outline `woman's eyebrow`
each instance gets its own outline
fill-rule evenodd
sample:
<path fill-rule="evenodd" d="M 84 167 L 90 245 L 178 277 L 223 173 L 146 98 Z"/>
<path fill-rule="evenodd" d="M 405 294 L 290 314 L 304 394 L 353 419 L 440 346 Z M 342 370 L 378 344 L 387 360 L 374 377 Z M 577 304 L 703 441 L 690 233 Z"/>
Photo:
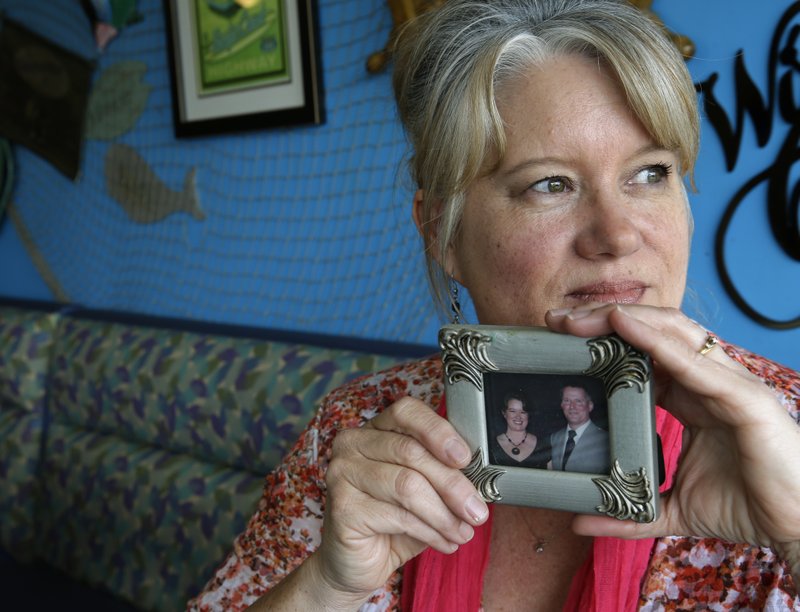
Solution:
<path fill-rule="evenodd" d="M 538 166 L 552 164 L 564 164 L 565 160 L 562 158 L 551 156 L 539 157 L 525 159 L 517 163 L 507 170 L 503 170 L 500 174 L 501 176 L 506 177 L 511 176 L 522 170 Z"/>
<path fill-rule="evenodd" d="M 570 162 L 564 158 L 555 156 L 545 156 L 543 157 L 535 157 L 523 159 L 506 170 L 502 170 L 499 174 L 502 177 L 508 177 L 526 169 L 544 165 L 559 164 L 567 164 Z M 632 159 L 646 155 L 653 154 L 662 154 L 673 155 L 676 151 L 654 143 L 650 143 L 642 146 L 631 154 L 627 159 Z"/>
<path fill-rule="evenodd" d="M 655 153 L 660 154 L 675 154 L 675 149 L 669 149 L 663 146 L 653 143 L 642 147 L 635 151 L 629 158 L 633 158 L 641 156 Z"/>

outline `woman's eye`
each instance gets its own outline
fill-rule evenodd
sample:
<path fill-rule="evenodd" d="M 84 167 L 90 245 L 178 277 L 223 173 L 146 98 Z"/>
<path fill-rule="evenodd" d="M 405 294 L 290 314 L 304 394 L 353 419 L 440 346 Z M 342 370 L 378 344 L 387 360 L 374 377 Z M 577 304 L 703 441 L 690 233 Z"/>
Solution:
<path fill-rule="evenodd" d="M 558 193 L 562 193 L 568 190 L 569 186 L 568 180 L 563 177 L 549 177 L 531 185 L 531 190 L 541 193 L 549 194 Z"/>
<path fill-rule="evenodd" d="M 671 172 L 671 167 L 666 165 L 659 164 L 646 167 L 636 173 L 630 182 L 634 184 L 653 184 L 662 182 Z"/>

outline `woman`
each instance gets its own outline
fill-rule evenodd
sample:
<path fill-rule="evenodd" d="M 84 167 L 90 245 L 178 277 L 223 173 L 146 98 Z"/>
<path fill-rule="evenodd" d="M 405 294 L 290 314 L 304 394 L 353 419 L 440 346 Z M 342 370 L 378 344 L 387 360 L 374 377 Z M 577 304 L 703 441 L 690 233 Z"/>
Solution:
<path fill-rule="evenodd" d="M 682 60 L 660 30 L 629 5 L 613 0 L 449 0 L 401 33 L 395 55 L 395 97 L 413 149 L 412 175 L 419 187 L 412 212 L 424 240 L 435 293 L 443 304 L 451 281 L 470 291 L 480 323 L 547 327 L 557 332 L 586 337 L 614 332 L 655 359 L 658 430 L 663 442 L 668 477 L 661 516 L 651 525 L 499 504 L 489 509 L 462 473 L 471 451 L 441 414 L 441 363 L 434 358 L 375 375 L 332 394 L 282 467 L 270 475 L 260 509 L 192 609 L 240 609 L 257 600 L 252 609 L 297 610 L 395 610 L 402 597 L 404 610 L 600 609 L 731 607 L 784 609 L 799 605 L 789 571 L 800 579 L 800 430 L 797 426 L 799 375 L 734 347 L 715 347 L 715 338 L 678 311 L 685 288 L 691 221 L 683 178 L 691 175 L 699 141 L 695 91 Z"/>
<path fill-rule="evenodd" d="M 543 439 L 528 431 L 529 419 L 529 414 L 524 394 L 520 391 L 510 391 L 504 397 L 501 412 L 506 425 L 506 431 L 496 436 L 496 446 L 493 451 L 495 462 L 499 465 L 546 469 L 551 458 L 549 445 L 545 445 Z"/>

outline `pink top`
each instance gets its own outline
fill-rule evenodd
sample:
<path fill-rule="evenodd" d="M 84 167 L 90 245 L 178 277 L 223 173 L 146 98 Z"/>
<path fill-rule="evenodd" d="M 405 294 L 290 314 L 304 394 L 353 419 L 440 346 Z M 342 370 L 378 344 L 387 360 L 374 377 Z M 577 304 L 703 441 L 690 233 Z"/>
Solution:
<path fill-rule="evenodd" d="M 242 611 L 300 564 L 319 545 L 325 496 L 324 477 L 334 436 L 339 429 L 359 427 L 405 394 L 437 407 L 443 394 L 441 363 L 437 356 L 403 365 L 359 379 L 331 392 L 286 459 L 267 477 L 264 492 L 258 508 L 244 532 L 235 539 L 233 550 L 200 594 L 189 602 L 188 611 Z M 786 566 L 768 549 L 707 539 L 669 537 L 656 540 L 642 577 L 634 576 L 639 596 L 636 606 L 641 610 L 686 609 L 740 609 L 800 610 L 800 601 Z M 800 421 L 800 374 L 736 347 L 725 345 L 726 352 L 761 377 L 797 421 Z M 360 608 L 362 612 L 399 611 L 401 576 L 400 570 Z M 597 542 L 588 592 L 595 596 L 612 580 L 615 571 L 625 571 L 613 565 L 628 561 L 616 554 L 602 558 L 600 566 L 610 576 L 597 580 Z M 589 581 L 589 573 L 575 579 Z"/>

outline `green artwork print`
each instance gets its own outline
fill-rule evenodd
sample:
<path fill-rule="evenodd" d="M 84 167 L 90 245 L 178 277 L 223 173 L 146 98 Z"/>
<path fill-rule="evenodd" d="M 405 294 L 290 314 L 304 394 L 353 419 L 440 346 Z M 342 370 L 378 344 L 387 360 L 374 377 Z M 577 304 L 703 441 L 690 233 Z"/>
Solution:
<path fill-rule="evenodd" d="M 289 81 L 289 74 L 286 34 L 283 15 L 282 0 L 194 0 L 199 82 L 198 94 L 205 95 Z"/>

